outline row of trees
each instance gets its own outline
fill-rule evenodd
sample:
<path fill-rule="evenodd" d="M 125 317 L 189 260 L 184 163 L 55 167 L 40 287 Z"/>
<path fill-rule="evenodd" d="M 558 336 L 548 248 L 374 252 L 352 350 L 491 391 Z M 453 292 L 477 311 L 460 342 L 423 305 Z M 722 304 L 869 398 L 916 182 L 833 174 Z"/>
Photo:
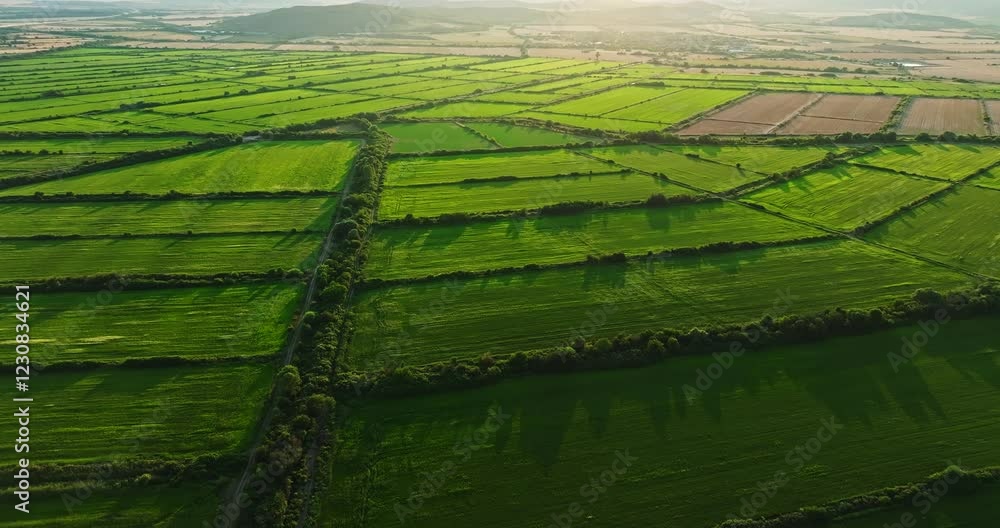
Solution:
<path fill-rule="evenodd" d="M 940 310 L 966 318 L 1000 311 L 1000 286 L 988 283 L 969 290 L 944 294 L 928 289 L 917 290 L 911 299 L 868 310 L 838 308 L 811 315 L 792 315 L 778 318 L 766 317 L 752 323 L 712 326 L 705 328 L 648 330 L 638 333 L 588 339 L 579 338 L 567 345 L 531 352 L 518 352 L 501 358 L 483 354 L 477 359 L 454 359 L 449 362 L 385 369 L 378 372 L 351 372 L 338 377 L 338 392 L 345 398 L 353 396 L 356 387 L 366 387 L 368 396 L 397 396 L 487 385 L 505 378 L 527 375 L 642 366 L 653 364 L 674 356 L 725 353 L 736 347 L 746 350 L 756 350 L 773 346 L 817 341 L 842 336 L 861 335 L 932 318 Z"/>
<path fill-rule="evenodd" d="M 366 144 L 360 149 L 352 170 L 349 193 L 341 203 L 341 217 L 332 230 L 334 245 L 328 258 L 318 266 L 314 277 L 317 294 L 309 311 L 302 315 L 302 334 L 292 362 L 279 371 L 273 395 L 276 412 L 263 442 L 255 454 L 255 478 L 269 476 L 265 494 L 250 501 L 249 511 L 240 519 L 244 525 L 278 528 L 298 526 L 301 512 L 306 510 L 311 488 L 313 494 L 322 493 L 326 478 L 313 478 L 312 471 L 328 467 L 330 452 L 326 431 L 328 422 L 332 420 L 336 404 L 333 398 L 337 362 L 351 329 L 347 307 L 351 291 L 357 278 L 358 263 L 364 259 L 365 238 L 370 228 L 391 142 L 389 137 L 375 127 L 370 127 Z M 310 452 L 317 457 L 312 467 L 309 461 Z M 272 470 L 276 464 L 283 469 L 276 475 Z"/>

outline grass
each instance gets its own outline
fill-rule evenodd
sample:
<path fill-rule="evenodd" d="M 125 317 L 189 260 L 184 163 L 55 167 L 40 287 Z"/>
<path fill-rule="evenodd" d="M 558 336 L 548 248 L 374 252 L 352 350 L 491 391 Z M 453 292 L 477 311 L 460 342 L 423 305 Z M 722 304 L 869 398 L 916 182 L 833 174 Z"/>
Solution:
<path fill-rule="evenodd" d="M 721 192 L 762 179 L 763 175 L 722 164 L 710 162 L 644 145 L 601 148 L 589 150 L 588 154 L 603 159 L 607 159 L 628 167 L 654 173 L 661 173 L 671 180 L 712 192 Z"/>
<path fill-rule="evenodd" d="M 654 367 L 517 379 L 474 390 L 378 401 L 352 409 L 339 434 L 337 457 L 331 463 L 332 481 L 321 508 L 321 527 L 354 526 L 362 512 L 371 526 L 398 523 L 394 506 L 406 506 L 410 493 L 435 475 L 445 475 L 406 520 L 407 527 L 472 526 L 491 528 L 547 525 L 577 502 L 593 526 L 713 526 L 732 514 L 780 470 L 788 480 L 760 507 L 759 515 L 784 512 L 926 477 L 958 459 L 968 468 L 995 464 L 1000 428 L 994 410 L 1000 403 L 1000 365 L 995 330 L 1000 318 L 948 322 L 910 362 L 893 371 L 885 356 L 921 330 L 916 326 L 804 345 L 764 349 L 735 359 L 714 382 L 705 373 L 719 369 L 712 357 L 680 357 Z M 635 458 L 626 470 L 592 502 L 580 489 L 611 468 L 618 451 Z M 824 419 L 842 425 L 807 462 L 793 451 L 797 446 L 812 445 Z M 980 501 L 980 509 L 968 511 L 955 519 L 981 519 L 994 509 Z M 847 526 L 872 528 L 900 518 L 887 515 Z M 505 416 L 499 429 L 487 421 L 491 409 Z M 517 516 L 510 515 L 510 503 L 517 503 Z"/>
<path fill-rule="evenodd" d="M 727 203 L 706 203 L 658 208 L 632 208 L 524 219 L 516 218 L 459 225 L 387 228 L 377 231 L 373 239 L 366 273 L 367 277 L 393 279 L 420 277 L 456 271 L 479 271 L 536 264 L 553 264 L 584 261 L 588 255 L 598 256 L 622 252 L 630 256 L 678 248 L 695 247 L 722 242 L 768 242 L 822 235 L 820 231 L 768 215 L 743 206 Z"/>
<path fill-rule="evenodd" d="M 493 144 L 478 135 L 455 123 L 402 123 L 382 125 L 379 127 L 394 138 L 392 153 L 406 153 L 429 152 L 447 150 L 462 150 L 489 149 L 496 148 Z"/>
<path fill-rule="evenodd" d="M 17 150 L 36 153 L 42 150 L 46 150 L 53 153 L 60 152 L 67 154 L 122 154 L 131 152 L 161 150 L 200 142 L 200 138 L 190 137 L 107 137 L 96 136 L 87 138 L 64 138 L 26 139 L 0 139 L 0 151 L 10 151 Z"/>
<path fill-rule="evenodd" d="M 857 158 L 853 161 L 904 172 L 952 180 L 960 180 L 967 177 L 981 169 L 1000 161 L 1000 148 L 986 147 L 974 145 L 924 144 L 904 145 L 906 146 L 883 147 L 877 152 Z"/>
<path fill-rule="evenodd" d="M 402 187 L 386 187 L 382 193 L 379 215 L 381 219 L 401 218 L 411 214 L 416 217 L 432 217 L 448 213 L 474 213 L 515 211 L 574 201 L 636 202 L 645 200 L 655 193 L 667 196 L 692 195 L 696 192 L 647 175 L 630 173 L 622 173 L 523 179 L 500 181 Z"/>
<path fill-rule="evenodd" d="M 94 361 L 117 362 L 128 359 L 173 356 L 196 358 L 269 355 L 277 354 L 286 340 L 285 326 L 296 309 L 302 289 L 299 284 L 254 284 L 232 286 L 142 290 L 123 290 L 112 292 L 83 292 L 45 293 L 38 302 L 32 304 L 31 325 L 45 330 L 32 340 L 38 345 L 33 360 L 45 365 L 68 361 Z M 14 346 L 13 339 L 3 339 L 4 345 Z"/>
<path fill-rule="evenodd" d="M 31 386 L 32 397 L 38 402 L 49 402 L 38 406 L 45 418 L 36 425 L 31 445 L 32 452 L 45 453 L 45 464 L 90 462 L 136 458 L 184 458 L 217 452 L 230 453 L 246 447 L 251 439 L 251 432 L 270 389 L 273 367 L 265 365 L 219 365 L 211 366 L 135 369 L 113 368 L 66 372 L 47 372 Z M 7 437 L 16 437 L 16 422 L 10 420 L 0 428 Z"/>
<path fill-rule="evenodd" d="M 996 206 L 1000 192 L 969 186 L 964 186 L 940 196 L 872 230 L 866 238 L 957 266 L 975 272 L 1000 278 L 1000 213 Z"/>
<path fill-rule="evenodd" d="M 482 102 L 456 102 L 404 112 L 399 116 L 410 118 L 445 118 L 468 117 L 472 118 L 479 117 L 496 117 L 508 115 L 528 109 L 528 106 L 514 104 Z"/>
<path fill-rule="evenodd" d="M 356 297 L 358 320 L 353 346 L 354 357 L 362 361 L 386 351 L 407 363 L 417 364 L 445 360 L 455 356 L 476 357 L 485 352 L 504 353 L 555 346 L 570 341 L 583 329 L 599 337 L 663 327 L 689 328 L 703 325 L 758 320 L 786 295 L 793 296 L 792 313 L 810 313 L 835 308 L 880 306 L 923 287 L 947 289 L 969 285 L 967 276 L 857 242 L 833 241 L 791 247 L 769 248 L 703 256 L 675 257 L 650 267 L 637 264 L 596 265 L 536 272 L 514 273 L 485 278 L 419 283 L 372 290 Z M 602 315 L 607 319 L 596 329 L 590 319 Z"/>
<path fill-rule="evenodd" d="M 322 241 L 322 235 L 300 234 L 244 235 L 64 240 L 0 240 L 0 275 L 7 281 L 39 279 L 57 277 L 77 277 L 111 273 L 126 274 L 214 274 L 232 272 L 263 272 L 276 268 L 288 269 L 303 266 L 318 249 Z"/>
<path fill-rule="evenodd" d="M 884 217 L 898 208 L 944 188 L 949 184 L 879 170 L 847 165 L 839 165 L 830 169 L 825 169 L 788 181 L 775 184 L 754 192 L 744 197 L 746 201 L 762 205 L 789 215 L 837 229 L 850 230 L 864 224 Z"/>
<path fill-rule="evenodd" d="M 105 202 L 27 203 L 0 203 L 0 237 L 22 237 L 34 235 L 100 235 L 186 233 L 238 233 L 299 230 L 326 231 L 330 225 L 338 199 L 331 197 L 255 199 Z"/>
<path fill-rule="evenodd" d="M 215 517 L 219 500 L 217 491 L 212 482 L 187 482 L 179 484 L 141 485 L 116 481 L 106 482 L 110 487 L 81 487 L 72 489 L 67 492 L 54 488 L 50 490 L 33 486 L 31 496 L 30 515 L 25 515 L 11 508 L 4 509 L 0 516 L 0 523 L 10 528 L 77 528 L 91 526 L 113 526 L 117 528 L 188 528 Z M 77 498 L 77 491 L 81 496 L 90 495 L 78 503 L 72 500 Z M 67 501 L 73 509 L 67 511 Z"/>
<path fill-rule="evenodd" d="M 593 130 L 609 130 L 614 131 L 637 132 L 655 130 L 663 130 L 664 126 L 656 123 L 633 121 L 600 117 L 591 117 L 529 111 L 516 114 L 511 117 L 533 119 L 543 122 L 549 122 L 574 127 Z"/>
<path fill-rule="evenodd" d="M 939 501 L 933 502 L 926 496 L 899 506 L 892 507 L 882 510 L 872 510 L 862 515 L 834 521 L 830 526 L 834 528 L 866 528 L 882 526 L 893 526 L 900 523 L 902 517 L 907 513 L 935 528 L 968 528 L 992 526 L 996 520 L 995 505 L 1000 503 L 1000 485 L 992 484 L 979 489 L 973 495 L 965 495 L 957 493 L 950 493 L 940 497 Z"/>
<path fill-rule="evenodd" d="M 422 157 L 401 159 L 390 162 L 386 178 L 386 185 L 405 185 L 460 182 L 467 180 L 488 179 L 508 176 L 527 177 L 581 174 L 596 172 L 608 172 L 617 170 L 614 166 L 579 155 L 567 150 L 548 150 L 544 151 L 533 151 Z"/>
<path fill-rule="evenodd" d="M 1000 167 L 995 167 L 976 177 L 971 180 L 970 183 L 994 189 L 1000 190 Z"/>
<path fill-rule="evenodd" d="M 693 154 L 698 156 L 702 159 L 733 166 L 739 165 L 741 168 L 765 174 L 783 173 L 790 170 L 808 165 L 822 160 L 830 153 L 837 153 L 842 150 L 837 147 L 819 147 L 815 146 L 803 147 L 748 146 L 666 146 L 659 149 L 680 154 Z"/>
<path fill-rule="evenodd" d="M 540 108 L 544 112 L 586 116 L 600 116 L 621 108 L 666 95 L 676 91 L 676 88 L 671 88 L 636 86 L 627 86 L 579 98 Z"/>
<path fill-rule="evenodd" d="M 607 117 L 655 122 L 663 124 L 672 124 L 682 121 L 743 96 L 749 92 L 736 90 L 698 89 L 685 89 L 668 95 L 605 114 Z"/>
<path fill-rule="evenodd" d="M 583 143 L 595 139 L 586 137 L 533 127 L 529 127 L 499 123 L 466 123 L 467 127 L 476 131 L 483 135 L 491 138 L 502 146 L 507 148 L 518 147 L 555 146 Z"/>
<path fill-rule="evenodd" d="M 111 154 L 79 154 L 45 155 L 32 154 L 28 155 L 0 155 L 0 179 L 69 169 L 86 164 L 108 160 L 116 157 Z"/>
<path fill-rule="evenodd" d="M 358 141 L 314 141 L 260 142 L 213 150 L 67 178 L 16 187 L 3 191 L 0 195 L 29 195 L 38 192 L 53 194 L 72 192 L 78 195 L 122 193 L 128 191 L 135 193 L 166 194 L 173 190 L 185 193 L 207 193 L 233 191 L 325 190 L 332 191 L 341 189 L 358 146 Z"/>

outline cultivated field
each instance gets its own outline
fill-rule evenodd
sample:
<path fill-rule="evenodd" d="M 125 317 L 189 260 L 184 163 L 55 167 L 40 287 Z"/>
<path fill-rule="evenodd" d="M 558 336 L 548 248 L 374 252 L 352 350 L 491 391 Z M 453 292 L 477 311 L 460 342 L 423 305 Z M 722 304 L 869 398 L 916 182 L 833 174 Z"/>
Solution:
<path fill-rule="evenodd" d="M 838 499 L 848 494 L 918 480 L 959 458 L 965 467 L 993 464 L 991 447 L 1000 427 L 982 408 L 1000 404 L 994 383 L 997 357 L 994 318 L 950 323 L 908 364 L 895 373 L 884 357 L 920 329 L 915 326 L 870 335 L 752 353 L 738 359 L 702 392 L 694 388 L 712 361 L 712 357 L 678 357 L 656 367 L 517 379 L 474 390 L 374 402 L 350 414 L 342 431 L 338 462 L 332 465 L 332 486 L 323 497 L 323 526 L 352 525 L 361 514 L 350 506 L 369 499 L 366 518 L 375 523 L 397 523 L 393 505 L 403 505 L 423 475 L 452 463 L 458 466 L 440 493 L 425 498 L 417 513 L 406 517 L 407 524 L 430 527 L 456 523 L 496 527 L 524 526 L 522 519 L 535 519 L 543 527 L 575 501 L 597 526 L 638 526 L 668 523 L 710 527 L 738 512 L 763 480 L 782 470 L 788 481 L 758 512 L 762 514 L 778 513 Z M 629 454 L 632 464 L 593 503 L 581 498 L 581 487 L 611 467 L 620 452 Z M 794 450 L 816 436 L 825 419 L 842 426 L 808 462 Z M 493 500 L 499 494 L 518 504 L 519 518 L 511 519 L 506 501 Z M 491 410 L 506 417 L 500 427 L 476 432 L 495 423 L 489 420 Z M 466 452 L 452 450 L 470 436 L 477 439 Z"/>
<path fill-rule="evenodd" d="M 670 183 L 661 178 L 630 172 L 574 176 L 515 179 L 511 180 L 418 186 L 386 187 L 383 192 L 378 216 L 384 220 L 402 218 L 409 214 L 415 217 L 433 217 L 450 213 L 490 213 L 536 209 L 561 203 L 578 201 L 620 203 L 645 201 L 654 194 L 661 194 L 667 197 L 698 194 L 696 191 Z"/>
<path fill-rule="evenodd" d="M 414 278 L 445 273 L 455 270 L 472 271 L 520 267 L 530 264 L 546 265 L 581 262 L 589 255 L 596 257 L 618 253 L 634 256 L 680 248 L 690 248 L 725 242 L 769 242 L 818 236 L 820 231 L 766 215 L 740 205 L 719 202 L 656 208 L 634 208 L 526 219 L 508 219 L 451 226 L 387 228 L 375 232 L 366 272 L 369 277 L 387 279 Z"/>
<path fill-rule="evenodd" d="M 913 177 L 888 171 L 843 165 L 834 168 L 817 171 L 790 181 L 772 185 L 745 196 L 745 200 L 805 221 L 836 229 L 850 230 L 892 214 L 899 208 L 947 187 L 948 183 Z"/>
<path fill-rule="evenodd" d="M 546 151 L 513 152 L 493 154 L 455 155 L 398 159 L 391 162 L 386 177 L 386 183 L 393 186 L 450 183 L 513 177 L 522 178 L 548 176 L 613 172 L 620 169 L 612 165 L 583 156 L 567 150 L 550 150 Z"/>
<path fill-rule="evenodd" d="M 979 145 L 913 144 L 914 145 L 882 147 L 879 151 L 854 159 L 853 163 L 870 165 L 900 172 L 951 180 L 962 180 L 985 168 L 1000 162 L 1000 148 Z"/>
<path fill-rule="evenodd" d="M 358 361 L 388 353 L 411 365 L 446 360 L 452 357 L 477 357 L 484 352 L 505 353 L 569 343 L 588 320 L 586 313 L 614 308 L 597 335 L 605 336 L 651 328 L 696 326 L 758 319 L 771 307 L 777 297 L 790 288 L 797 297 L 793 312 L 810 313 L 832 306 L 849 307 L 878 306 L 923 286 L 945 290 L 969 284 L 970 277 L 855 242 L 825 242 L 801 246 L 763 249 L 702 256 L 670 258 L 650 268 L 639 263 L 590 266 L 499 275 L 494 277 L 409 284 L 376 289 L 357 296 L 358 320 L 352 354 Z M 450 299 L 446 311 L 430 311 L 427 306 L 441 298 Z M 498 326 L 507 329 L 501 334 L 493 330 Z M 397 346 L 405 336 L 407 346 Z"/>
<path fill-rule="evenodd" d="M 323 232 L 328 230 L 338 199 L 331 197 L 257 199 L 152 201 L 138 202 L 104 202 L 0 203 L 0 237 L 16 237 L 28 232 L 38 235 L 57 235 L 108 236 L 121 235 L 233 233 L 308 231 Z"/>
<path fill-rule="evenodd" d="M 8 281 L 97 275 L 103 273 L 138 274 L 171 273 L 193 275 L 208 275 L 229 272 L 246 273 L 262 273 L 272 269 L 300 269 L 316 251 L 322 239 L 319 234 L 253 234 L 167 237 L 33 240 L 17 239 L 0 240 L 0 273 Z M 47 266 L 37 266 L 38 262 L 45 262 Z"/>
<path fill-rule="evenodd" d="M 1000 231 L 997 227 L 1000 217 L 996 205 L 1000 192 L 971 186 L 963 186 L 942 195 L 876 228 L 865 237 L 871 240 L 897 247 L 971 271 L 996 278 L 1000 277 Z"/>
<path fill-rule="evenodd" d="M 341 188 L 358 145 L 352 141 L 297 141 L 293 142 L 261 142 L 185 155 L 164 160 L 17 187 L 3 191 L 0 195 L 28 195 L 36 193 L 55 194 L 70 192 L 78 195 L 122 193 L 128 191 L 135 193 L 166 194 L 172 191 L 194 194 L 204 194 L 228 191 L 257 192 L 270 192 L 284 190 L 308 191 L 315 190 L 333 191 Z"/>
<path fill-rule="evenodd" d="M 982 104 L 978 101 L 966 99 L 941 99 L 917 98 L 911 103 L 898 129 L 899 134 L 912 135 L 921 133 L 940 134 L 946 132 L 952 132 L 960 134 L 985 134 L 987 130 L 984 124 Z"/>

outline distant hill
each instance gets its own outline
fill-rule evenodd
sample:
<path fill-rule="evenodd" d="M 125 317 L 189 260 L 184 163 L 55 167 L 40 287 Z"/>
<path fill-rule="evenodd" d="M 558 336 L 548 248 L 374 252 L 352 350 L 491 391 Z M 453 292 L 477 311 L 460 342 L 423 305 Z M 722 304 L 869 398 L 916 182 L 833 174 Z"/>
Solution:
<path fill-rule="evenodd" d="M 383 34 L 423 32 L 427 33 L 484 29 L 493 24 L 524 24 L 546 20 L 544 12 L 520 7 L 491 8 L 479 7 L 391 7 L 362 3 L 354 3 L 345 5 L 323 6 L 297 6 L 225 20 L 216 25 L 216 29 L 249 33 L 267 34 L 287 38 L 298 38 L 310 36 L 328 36 L 340 34 Z"/>
<path fill-rule="evenodd" d="M 911 13 L 881 13 L 875 15 L 839 17 L 829 22 L 829 25 L 838 26 L 891 28 L 927 30 L 965 28 L 977 27 L 975 23 L 949 17 Z"/>

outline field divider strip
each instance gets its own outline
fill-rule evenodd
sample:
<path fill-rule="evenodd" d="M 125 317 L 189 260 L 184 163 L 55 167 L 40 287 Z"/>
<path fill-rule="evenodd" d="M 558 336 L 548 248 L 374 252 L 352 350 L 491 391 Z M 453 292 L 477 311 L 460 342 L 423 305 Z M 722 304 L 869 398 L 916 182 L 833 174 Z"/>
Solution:
<path fill-rule="evenodd" d="M 778 130 L 779 130 L 798 117 L 804 112 L 817 104 L 825 98 L 826 94 L 821 93 L 814 99 L 808 101 L 792 112 L 782 120 L 775 124 L 769 129 L 764 132 L 764 135 L 776 134 Z"/>

